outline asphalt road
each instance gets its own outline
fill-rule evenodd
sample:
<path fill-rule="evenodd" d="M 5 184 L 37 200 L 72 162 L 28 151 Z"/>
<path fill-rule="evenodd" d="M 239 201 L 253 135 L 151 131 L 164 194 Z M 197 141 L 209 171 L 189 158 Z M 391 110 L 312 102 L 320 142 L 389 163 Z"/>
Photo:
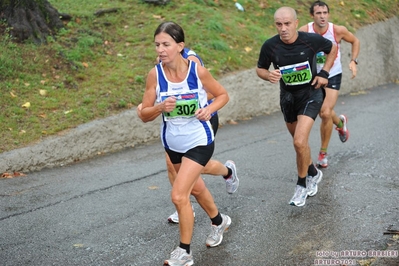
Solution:
<path fill-rule="evenodd" d="M 214 158 L 223 162 L 230 158 L 236 162 L 241 184 L 236 194 L 226 194 L 224 181 L 221 177 L 203 176 L 220 210 L 232 217 L 232 224 L 219 247 L 209 249 L 205 245 L 205 239 L 210 230 L 210 221 L 196 202 L 192 199 L 196 214 L 192 247 L 195 265 L 313 265 L 331 258 L 342 261 L 348 265 L 366 263 L 373 265 L 399 265 L 397 234 L 383 235 L 389 229 L 399 230 L 399 111 L 399 85 L 394 84 L 366 90 L 356 95 L 347 95 L 339 98 L 336 111 L 347 115 L 350 137 L 347 143 L 342 144 L 334 131 L 329 150 L 330 159 L 317 195 L 308 199 L 304 207 L 294 207 L 287 204 L 294 191 L 296 179 L 295 156 L 290 137 L 285 127 L 281 113 L 258 117 L 220 128 L 217 136 Z M 178 225 L 167 224 L 167 217 L 175 210 L 169 199 L 170 187 L 165 169 L 164 154 L 160 141 L 148 144 L 63 167 L 30 173 L 26 176 L 9 179 L 0 179 L 0 265 L 161 265 L 178 243 L 179 236 Z M 317 119 L 311 134 L 312 157 L 316 160 L 320 139 L 318 131 L 320 119 Z M 391 250 L 378 256 L 369 252 L 373 250 Z"/>

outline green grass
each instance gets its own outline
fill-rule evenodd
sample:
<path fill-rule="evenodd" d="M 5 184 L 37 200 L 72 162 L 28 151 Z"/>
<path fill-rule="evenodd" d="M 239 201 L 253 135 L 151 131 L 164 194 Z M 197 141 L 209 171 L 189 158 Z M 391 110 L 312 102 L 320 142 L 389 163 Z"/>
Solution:
<path fill-rule="evenodd" d="M 173 20 L 184 27 L 186 38 L 186 46 L 191 47 L 201 55 L 207 67 L 215 77 L 219 78 L 226 74 L 255 67 L 260 47 L 264 41 L 276 32 L 273 26 L 273 14 L 278 7 L 285 5 L 296 7 L 301 26 L 309 21 L 308 7 L 312 1 L 266 1 L 240 0 L 246 11 L 242 13 L 236 9 L 233 1 L 212 0 L 172 1 L 167 6 L 154 6 L 143 3 L 139 0 L 128 1 L 124 0 L 102 1 L 50 0 L 51 4 L 61 13 L 67 13 L 73 17 L 54 39 L 49 37 L 47 45 L 36 46 L 30 43 L 22 44 L 13 43 L 7 33 L 8 29 L 4 22 L 0 23 L 0 27 L 4 32 L 0 38 L 1 51 L 0 56 L 0 80 L 2 97 L 0 99 L 0 117 L 1 133 L 0 152 L 4 152 L 34 143 L 47 136 L 54 135 L 87 122 L 113 115 L 131 108 L 140 102 L 145 86 L 146 75 L 153 66 L 156 55 L 153 40 L 153 32 L 162 21 Z M 354 31 L 364 25 L 370 24 L 396 15 L 399 9 L 397 0 L 369 0 L 337 1 L 329 1 L 332 22 L 347 26 L 349 30 Z M 96 11 L 108 8 L 118 8 L 118 12 L 106 14 L 98 17 L 94 15 Z M 30 109 L 21 107 L 27 102 L 31 103 Z M 46 90 L 46 95 L 39 94 L 40 90 Z"/>

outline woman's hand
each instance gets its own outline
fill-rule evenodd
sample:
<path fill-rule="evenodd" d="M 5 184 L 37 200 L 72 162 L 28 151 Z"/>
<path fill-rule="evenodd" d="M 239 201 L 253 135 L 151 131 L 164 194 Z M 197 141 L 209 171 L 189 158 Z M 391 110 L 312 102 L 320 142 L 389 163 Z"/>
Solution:
<path fill-rule="evenodd" d="M 176 106 L 176 98 L 175 96 L 171 96 L 169 97 L 162 102 L 162 112 L 172 112 Z"/>
<path fill-rule="evenodd" d="M 205 121 L 209 121 L 211 119 L 212 115 L 212 113 L 207 109 L 209 108 L 200 108 L 202 109 L 198 109 L 195 114 L 196 118 L 199 120 Z"/>

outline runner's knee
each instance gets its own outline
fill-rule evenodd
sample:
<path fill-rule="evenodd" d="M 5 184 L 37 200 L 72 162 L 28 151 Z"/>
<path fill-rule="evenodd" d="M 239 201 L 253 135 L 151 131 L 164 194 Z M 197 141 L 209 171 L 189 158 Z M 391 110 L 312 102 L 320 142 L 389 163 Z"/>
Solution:
<path fill-rule="evenodd" d="M 173 189 L 172 188 L 171 199 L 172 203 L 177 206 L 186 204 L 190 201 L 189 196 L 187 196 L 184 192 L 184 194 L 173 191 Z"/>
<path fill-rule="evenodd" d="M 321 109 L 320 112 L 320 118 L 324 119 L 328 119 L 332 117 L 332 109 L 328 107 L 325 107 Z"/>

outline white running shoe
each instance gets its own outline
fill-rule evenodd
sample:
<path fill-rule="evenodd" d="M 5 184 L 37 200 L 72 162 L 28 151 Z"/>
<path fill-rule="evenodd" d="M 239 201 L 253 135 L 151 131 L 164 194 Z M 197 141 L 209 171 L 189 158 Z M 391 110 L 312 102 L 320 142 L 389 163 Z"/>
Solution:
<path fill-rule="evenodd" d="M 327 168 L 328 166 L 328 156 L 326 152 L 324 152 L 320 151 L 319 154 L 317 164 L 317 166 L 323 168 Z"/>
<path fill-rule="evenodd" d="M 308 192 L 307 188 L 304 187 L 299 185 L 296 185 L 295 193 L 293 197 L 291 199 L 289 203 L 291 205 L 300 207 L 305 205 L 307 196 L 308 196 Z"/>
<path fill-rule="evenodd" d="M 173 223 L 177 224 L 179 223 L 179 219 L 178 212 L 176 211 L 168 217 L 168 221 L 169 223 Z M 193 216 L 195 217 L 194 207 L 192 205 L 193 211 Z"/>
<path fill-rule="evenodd" d="M 168 222 L 173 223 L 179 224 L 177 223 L 179 223 L 179 219 L 178 212 L 176 211 L 168 217 Z"/>
<path fill-rule="evenodd" d="M 223 222 L 218 226 L 212 224 L 212 231 L 209 235 L 206 240 L 206 246 L 211 247 L 215 247 L 219 245 L 222 241 L 223 239 L 223 235 L 224 231 L 228 230 L 228 229 L 231 224 L 231 219 L 228 215 L 222 214 L 221 214 Z"/>
<path fill-rule="evenodd" d="M 318 191 L 318 184 L 322 179 L 323 175 L 322 171 L 316 168 L 317 172 L 318 172 L 316 176 L 308 176 L 306 177 L 307 187 L 308 192 L 307 195 L 310 196 L 315 196 Z"/>
<path fill-rule="evenodd" d="M 186 251 L 186 250 L 179 247 L 177 247 L 171 254 L 170 259 L 164 261 L 164 266 L 168 265 L 171 266 L 190 266 L 194 264 L 192 253 L 191 250 L 189 255 Z"/>
<path fill-rule="evenodd" d="M 237 174 L 236 166 L 234 162 L 235 161 L 229 160 L 227 162 L 226 160 L 225 166 L 231 169 L 232 170 L 232 174 L 231 177 L 225 180 L 226 184 L 226 188 L 227 192 L 231 194 L 237 191 L 239 184 L 239 180 Z"/>
<path fill-rule="evenodd" d="M 340 140 L 344 143 L 345 142 L 349 139 L 349 131 L 347 127 L 347 124 L 348 120 L 346 116 L 342 114 L 338 116 L 339 117 L 343 124 L 342 128 L 335 127 L 338 132 Z"/>

